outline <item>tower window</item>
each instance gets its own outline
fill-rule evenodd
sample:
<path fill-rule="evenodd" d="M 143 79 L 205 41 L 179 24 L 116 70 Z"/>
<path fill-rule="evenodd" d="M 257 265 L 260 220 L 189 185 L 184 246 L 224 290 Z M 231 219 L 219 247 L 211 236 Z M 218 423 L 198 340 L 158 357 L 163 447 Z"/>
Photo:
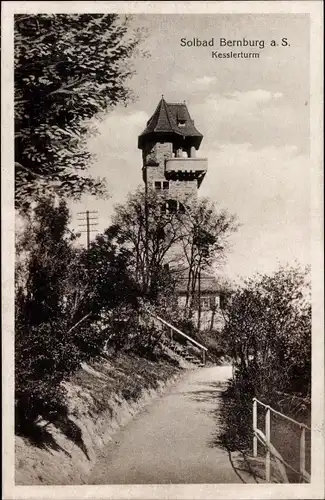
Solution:
<path fill-rule="evenodd" d="M 162 203 L 161 206 L 161 212 L 164 213 L 174 214 L 177 213 L 184 214 L 185 212 L 185 206 L 180 202 L 174 199 L 168 199 L 168 200 Z"/>
<path fill-rule="evenodd" d="M 168 190 L 169 188 L 169 181 L 156 181 L 155 180 L 154 185 L 156 191 L 163 189 L 164 190 Z"/>

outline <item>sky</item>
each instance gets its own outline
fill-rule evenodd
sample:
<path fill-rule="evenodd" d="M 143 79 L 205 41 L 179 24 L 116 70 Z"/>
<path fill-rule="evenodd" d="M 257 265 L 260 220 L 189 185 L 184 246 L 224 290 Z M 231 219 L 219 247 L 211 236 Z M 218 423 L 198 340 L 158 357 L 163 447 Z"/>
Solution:
<path fill-rule="evenodd" d="M 94 176 L 106 177 L 110 196 L 107 201 L 85 196 L 80 203 L 71 204 L 72 227 L 77 227 L 77 211 L 98 210 L 98 232 L 103 231 L 110 223 L 115 204 L 124 202 L 128 192 L 134 191 L 141 183 L 142 154 L 137 147 L 137 138 L 153 113 L 162 95 L 167 102 L 186 102 L 196 127 L 204 136 L 198 155 L 208 159 L 208 171 L 199 191 L 199 196 L 206 196 L 238 217 L 241 227 L 231 238 L 232 247 L 221 275 L 236 280 L 259 272 L 271 273 L 281 264 L 291 264 L 295 261 L 305 265 L 310 263 L 310 189 L 309 126 L 309 16 L 302 14 L 266 14 L 154 15 L 143 14 L 134 16 L 133 25 L 148 28 L 148 36 L 141 47 L 150 53 L 151 57 L 135 57 L 133 62 L 136 73 L 128 83 L 138 99 L 127 107 L 120 106 L 111 111 L 98 122 L 98 134 L 89 140 L 88 148 L 97 157 L 89 171 Z M 266 48 L 219 47 L 219 39 L 240 40 L 263 40 Z M 260 53 L 259 59 L 212 58 L 212 50 L 223 52 L 251 51 Z M 207 40 L 214 39 L 214 47 L 181 46 L 181 38 Z M 282 37 L 287 38 L 288 46 L 281 46 Z M 270 47 L 271 40 L 275 40 L 279 46 Z"/>

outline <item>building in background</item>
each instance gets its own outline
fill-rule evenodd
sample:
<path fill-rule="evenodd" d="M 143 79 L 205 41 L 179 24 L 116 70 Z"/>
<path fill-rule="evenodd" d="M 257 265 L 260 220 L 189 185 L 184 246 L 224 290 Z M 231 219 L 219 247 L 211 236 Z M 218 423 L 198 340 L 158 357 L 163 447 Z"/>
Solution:
<path fill-rule="evenodd" d="M 201 272 L 196 284 L 196 291 L 193 298 L 193 304 L 192 321 L 197 328 L 202 331 L 220 331 L 224 325 L 224 317 L 222 313 L 222 309 L 224 304 L 224 292 L 223 287 L 219 285 L 215 277 Z M 177 279 L 176 292 L 178 296 L 178 304 L 180 308 L 184 308 L 186 304 L 188 277 L 185 270 L 183 277 L 181 276 Z"/>

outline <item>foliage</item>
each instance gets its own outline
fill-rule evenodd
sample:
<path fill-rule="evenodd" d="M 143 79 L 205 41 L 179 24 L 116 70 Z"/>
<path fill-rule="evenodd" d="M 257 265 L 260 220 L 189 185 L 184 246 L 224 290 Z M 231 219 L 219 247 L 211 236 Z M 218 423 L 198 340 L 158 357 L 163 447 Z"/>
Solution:
<path fill-rule="evenodd" d="M 89 250 L 78 250 L 77 258 L 72 264 L 68 275 L 67 292 L 67 306 L 74 324 L 87 314 L 91 313 L 93 319 L 99 319 L 104 311 L 109 311 L 127 304 L 137 306 L 138 289 L 128 271 L 128 262 L 131 257 L 130 252 L 120 244 L 116 229 L 113 225 L 96 237 L 95 241 L 91 243 Z"/>
<path fill-rule="evenodd" d="M 250 451 L 252 440 L 252 399 L 254 396 L 254 391 L 252 386 L 246 378 L 240 378 L 242 379 L 230 380 L 226 389 L 222 394 L 221 404 L 218 408 L 217 418 L 221 425 L 215 440 L 215 444 L 222 445 L 228 452 L 239 451 Z"/>
<path fill-rule="evenodd" d="M 132 96 L 125 84 L 132 73 L 130 62 L 143 36 L 142 30 L 131 30 L 128 17 L 124 19 L 115 14 L 29 14 L 15 15 L 15 148 L 16 182 L 16 205 L 21 210 L 27 210 L 33 198 L 40 193 L 48 192 L 52 187 L 61 196 L 77 197 L 84 192 L 103 193 L 104 187 L 103 182 L 84 175 L 91 159 L 86 147 L 87 136 L 91 130 L 89 120 L 100 113 L 119 103 L 127 103 Z"/>
<path fill-rule="evenodd" d="M 61 201 L 55 204 L 54 200 L 50 198 L 43 198 L 36 207 L 33 214 L 29 219 L 24 233 L 19 242 L 18 253 L 25 253 L 25 266 L 16 269 L 19 274 L 16 278 L 17 283 L 21 282 L 20 290 L 17 290 L 23 316 L 25 327 L 34 326 L 46 321 L 54 320 L 60 316 L 63 308 L 63 285 L 69 264 L 73 258 L 72 243 L 75 239 L 75 235 L 68 230 L 69 214 L 65 202 Z"/>
<path fill-rule="evenodd" d="M 74 249 L 75 235 L 68 230 L 69 214 L 64 201 L 56 202 L 50 197 L 39 202 L 18 242 L 19 257 L 16 273 L 16 333 L 15 342 L 16 368 L 15 375 L 16 417 L 17 431 L 28 433 L 40 416 L 50 421 L 59 419 L 62 425 L 62 418 L 67 418 L 64 391 L 61 383 L 64 378 L 74 372 L 80 364 L 103 353 L 105 345 L 113 348 L 116 352 L 122 349 L 127 349 L 142 355 L 148 355 L 154 350 L 157 343 L 157 332 L 153 326 L 139 320 L 146 308 L 139 290 L 128 271 L 129 251 L 122 245 L 115 227 L 110 227 L 92 243 L 89 251 Z M 71 428 L 70 422 L 67 429 Z"/>
<path fill-rule="evenodd" d="M 220 413 L 224 425 L 217 438 L 229 451 L 238 450 L 250 450 L 252 439 L 252 397 L 257 397 L 269 405 L 294 418 L 309 424 L 310 416 L 308 404 L 311 388 L 311 314 L 309 269 L 302 269 L 298 266 L 280 268 L 271 275 L 258 275 L 248 280 L 240 287 L 230 293 L 225 304 L 225 314 L 226 324 L 223 332 L 222 345 L 233 360 L 234 376 L 224 393 Z M 280 439 L 275 429 L 274 440 Z"/>
<path fill-rule="evenodd" d="M 308 270 L 302 270 L 298 267 L 282 267 L 271 276 L 263 275 L 247 281 L 244 287 L 237 290 L 233 295 L 227 309 L 225 330 L 224 335 L 227 340 L 228 350 L 235 362 L 240 376 L 247 378 L 253 386 L 255 393 L 266 397 L 269 402 L 275 390 L 309 396 L 311 389 L 311 316 L 310 287 Z"/>
<path fill-rule="evenodd" d="M 64 406 L 62 390 L 57 387 L 63 375 L 72 371 L 79 362 L 77 348 L 66 335 L 68 329 L 67 320 L 63 317 L 64 305 L 64 280 L 73 257 L 72 243 L 75 237 L 67 229 L 69 218 L 68 210 L 64 202 L 55 203 L 52 199 L 43 199 L 37 206 L 26 227 L 18 246 L 20 254 L 25 254 L 25 258 L 21 260 L 16 272 L 16 330 L 15 345 L 16 367 L 15 373 L 16 381 L 16 409 L 17 425 L 22 426 L 26 422 L 35 420 L 39 414 L 47 415 L 49 419 Z"/>

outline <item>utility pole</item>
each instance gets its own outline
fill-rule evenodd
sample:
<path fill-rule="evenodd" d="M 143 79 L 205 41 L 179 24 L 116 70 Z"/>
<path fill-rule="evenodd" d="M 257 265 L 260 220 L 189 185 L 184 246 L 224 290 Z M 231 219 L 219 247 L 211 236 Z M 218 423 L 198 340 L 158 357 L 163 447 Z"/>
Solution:
<path fill-rule="evenodd" d="M 88 210 L 84 212 L 78 212 L 77 216 L 78 215 L 82 215 L 82 218 L 77 219 L 80 221 L 86 221 L 86 223 L 84 224 L 79 224 L 79 227 L 86 227 L 85 231 L 84 229 L 80 231 L 86 233 L 87 237 L 87 250 L 89 250 L 90 244 L 90 232 L 96 232 L 95 228 L 94 230 L 90 228 L 99 224 L 96 222 L 93 223 L 89 221 L 97 221 L 98 217 L 94 215 L 95 216 L 90 216 L 90 214 L 96 214 L 99 212 L 97 211 L 88 211 Z"/>

